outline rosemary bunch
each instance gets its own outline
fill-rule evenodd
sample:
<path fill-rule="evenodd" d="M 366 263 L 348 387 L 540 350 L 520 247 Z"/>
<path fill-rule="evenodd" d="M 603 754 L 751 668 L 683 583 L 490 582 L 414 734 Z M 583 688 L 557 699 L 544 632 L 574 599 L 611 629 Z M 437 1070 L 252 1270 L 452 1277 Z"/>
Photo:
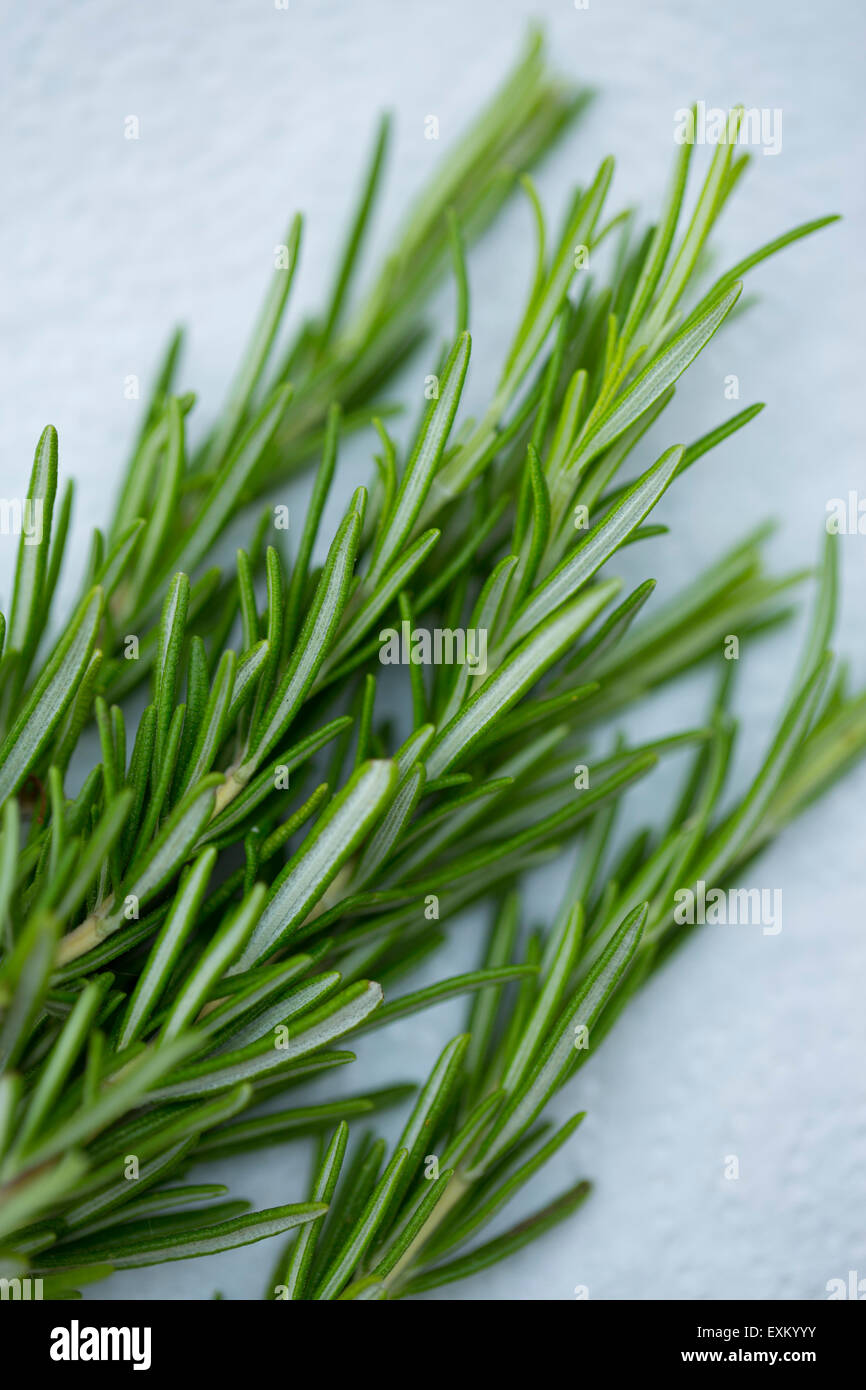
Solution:
<path fill-rule="evenodd" d="M 293 1298 L 398 1297 L 482 1268 L 575 1208 L 585 1184 L 508 1235 L 465 1253 L 464 1247 L 575 1127 L 545 1138 L 543 1108 L 596 1046 L 629 998 L 685 933 L 671 915 L 674 889 L 697 880 L 722 885 L 866 747 L 866 699 L 849 696 L 827 657 L 837 589 L 832 548 L 823 556 L 814 621 L 779 730 L 750 789 L 731 805 L 722 800 L 734 731 L 726 684 L 702 725 L 647 744 L 604 746 L 603 721 L 717 649 L 725 633 L 756 634 L 783 617 L 800 576 L 767 577 L 759 531 L 650 616 L 651 579 L 626 595 L 608 567 L 620 549 L 664 530 L 646 519 L 673 479 L 756 415 L 759 404 L 649 462 L 641 446 L 690 364 L 732 312 L 748 269 L 831 218 L 795 228 L 706 286 L 701 279 L 707 240 L 746 163 L 735 155 L 737 109 L 682 226 L 691 146 L 682 146 L 655 227 L 636 232 L 633 215 L 607 213 L 613 166 L 608 159 L 572 201 L 552 248 L 535 188 L 523 178 L 538 235 L 529 293 L 489 405 L 479 420 L 458 420 L 471 351 L 463 241 L 499 209 L 514 178 L 500 178 L 499 161 L 535 159 L 580 106 L 547 77 L 538 41 L 407 224 L 402 242 L 353 316 L 346 297 L 382 162 L 382 134 L 332 293 L 320 318 L 301 327 L 284 357 L 270 366 L 300 244 L 298 223 L 225 408 L 202 446 L 186 440 L 191 397 L 172 394 L 177 341 L 161 374 L 106 537 L 97 533 L 81 598 L 54 649 L 45 640 L 70 518 L 70 491 L 57 509 L 58 443 L 50 426 L 38 444 L 29 490 L 45 521 L 38 545 L 22 543 L 0 666 L 3 730 L 0 752 L 0 1247 L 13 1268 L 34 1269 L 57 1297 L 104 1271 L 209 1253 L 298 1228 L 268 1295 Z M 249 1116 L 246 1111 L 353 1059 L 339 1041 L 463 992 L 474 996 L 467 1034 L 449 1044 L 420 1093 L 390 1163 L 371 1137 L 344 1170 L 348 1118 L 405 1100 L 407 1087 Z M 417 311 L 449 250 L 458 284 L 456 340 L 432 365 L 435 390 L 402 465 L 380 411 L 374 482 L 353 495 L 320 567 L 313 562 L 343 430 L 369 415 L 374 391 L 417 336 Z M 518 898 L 508 896 L 478 970 L 392 997 L 391 986 L 444 939 L 437 922 L 568 846 L 579 835 L 578 865 L 558 919 L 517 950 Z M 173 1185 L 198 1161 L 329 1129 L 307 1202 L 252 1213 L 214 1186 Z M 230 576 L 205 567 L 229 519 L 317 449 L 321 456 L 309 508 L 291 561 L 266 521 Z M 420 622 L 490 634 L 484 667 L 409 665 L 399 729 L 379 716 L 383 624 L 414 630 Z M 670 824 L 648 828 L 609 865 L 615 810 L 626 789 L 683 746 L 695 760 Z M 65 785 L 83 728 L 95 718 L 101 758 L 70 797 Z M 118 700 L 147 676 L 152 696 L 132 729 Z M 570 771 L 579 762 L 593 773 L 579 790 Z"/>

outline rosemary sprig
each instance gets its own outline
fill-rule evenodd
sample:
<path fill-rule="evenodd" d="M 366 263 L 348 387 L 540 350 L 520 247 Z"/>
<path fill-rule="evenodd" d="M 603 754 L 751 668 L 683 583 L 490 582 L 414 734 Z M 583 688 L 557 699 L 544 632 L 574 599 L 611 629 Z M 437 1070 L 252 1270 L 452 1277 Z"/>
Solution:
<path fill-rule="evenodd" d="M 686 231 L 679 231 L 691 149 L 683 146 L 655 229 L 636 236 L 631 217 L 605 217 L 614 166 L 607 159 L 573 202 L 552 251 L 535 189 L 524 179 L 539 236 L 533 285 L 488 408 L 477 422 L 458 422 L 470 354 L 463 241 L 496 212 L 514 181 L 498 174 L 505 158 L 521 169 L 546 147 L 578 107 L 547 77 L 538 41 L 407 223 L 401 244 L 353 317 L 347 294 L 384 154 L 382 132 L 330 299 L 275 368 L 268 367 L 299 253 L 300 223 L 215 430 L 196 451 L 185 439 L 191 397 L 171 394 L 179 344 L 172 342 L 105 540 L 97 533 L 86 583 L 60 641 L 41 658 L 70 518 L 69 490 L 58 507 L 58 439 L 49 427 L 39 441 L 28 494 L 44 515 L 40 544 L 21 547 L 0 674 L 4 735 L 0 751 L 0 1240 L 5 1254 L 68 1289 L 94 1271 L 190 1257 L 298 1228 L 268 1296 L 327 1299 L 400 1297 L 483 1268 L 575 1209 L 586 1184 L 490 1244 L 463 1249 L 573 1130 L 579 1117 L 548 1138 L 539 1117 L 684 931 L 671 916 L 674 888 L 697 879 L 726 884 L 791 816 L 826 788 L 866 747 L 866 704 L 829 675 L 835 584 L 832 549 L 824 556 L 815 621 L 779 731 L 748 793 L 721 809 L 733 728 L 723 692 L 704 725 L 640 746 L 601 747 L 599 724 L 717 648 L 725 632 L 758 633 L 781 618 L 799 576 L 767 578 L 758 533 L 645 618 L 652 580 L 625 596 L 608 567 L 619 549 L 657 533 L 649 513 L 677 476 L 754 417 L 758 405 L 650 462 L 639 455 L 643 435 L 669 404 L 677 381 L 733 310 L 745 271 L 830 218 L 793 230 L 704 288 L 697 279 L 708 235 L 741 170 L 730 141 L 715 151 Z M 354 1058 L 338 1042 L 462 992 L 474 995 L 468 1033 L 448 1045 L 419 1094 L 391 1160 L 371 1137 L 344 1171 L 348 1118 L 404 1099 L 402 1087 L 250 1117 L 249 1109 Z M 373 391 L 415 338 L 418 308 L 449 253 L 458 279 L 458 337 L 436 364 L 437 387 L 403 465 L 380 417 L 376 480 L 353 495 L 320 569 L 313 564 L 325 502 L 335 482 L 339 435 L 369 409 Z M 434 924 L 570 844 L 577 833 L 581 850 L 569 894 L 553 926 L 516 951 L 517 899 L 507 898 L 479 970 L 392 998 L 391 985 L 443 939 Z M 198 1160 L 328 1131 L 308 1202 L 255 1213 L 178 1179 Z M 229 518 L 321 445 L 321 463 L 293 565 L 262 529 L 230 578 L 204 567 Z M 427 622 L 491 634 L 485 667 L 410 668 L 401 735 L 377 718 L 382 626 Z M 615 808 L 627 788 L 684 745 L 695 759 L 672 824 L 647 832 L 606 869 Z M 83 727 L 95 718 L 101 757 L 71 798 L 64 785 Z M 583 274 L 576 246 L 593 255 L 615 233 L 620 245 L 606 280 Z M 119 699 L 147 674 L 152 693 L 130 740 Z M 592 763 L 592 784 L 576 793 L 571 768 Z M 327 751 L 326 782 L 311 776 Z"/>
<path fill-rule="evenodd" d="M 726 812 L 719 812 L 735 728 L 728 712 L 730 682 L 725 681 L 713 711 L 712 729 L 686 779 L 673 826 L 655 840 L 645 837 L 622 882 L 603 877 L 603 848 L 612 828 L 609 814 L 596 812 L 561 910 L 549 930 L 528 939 L 525 961 L 529 973 L 510 1000 L 504 982 L 476 998 L 464 1034 L 449 1042 L 427 1082 L 383 1172 L 384 1154 L 365 1146 L 372 1161 L 340 1178 L 349 1127 L 342 1121 L 319 1159 L 310 1200 L 326 1195 L 331 1208 L 322 1232 L 311 1226 L 287 1248 L 265 1297 L 281 1299 L 386 1299 L 418 1293 L 478 1273 L 544 1233 L 573 1212 L 591 1189 L 581 1180 L 552 1203 L 493 1240 L 478 1245 L 477 1235 L 572 1134 L 584 1115 L 577 1113 L 553 1135 L 541 1116 L 549 1100 L 591 1056 L 629 999 L 694 927 L 677 925 L 674 914 L 674 886 L 701 881 L 716 886 L 734 879 L 779 822 L 810 795 L 797 790 L 802 762 L 811 763 L 809 746 L 830 723 L 839 732 L 834 700 L 826 701 L 828 662 L 824 652 L 834 624 L 835 554 L 829 544 L 812 625 L 793 691 L 767 756 L 748 791 Z M 518 901 L 512 895 L 494 920 L 483 964 L 492 971 L 514 956 Z M 835 741 L 835 759 L 822 767 L 824 788 L 847 763 L 843 741 Z M 843 722 L 865 731 L 863 701 L 847 709 Z M 401 1000 L 389 1007 L 399 1016 Z"/>

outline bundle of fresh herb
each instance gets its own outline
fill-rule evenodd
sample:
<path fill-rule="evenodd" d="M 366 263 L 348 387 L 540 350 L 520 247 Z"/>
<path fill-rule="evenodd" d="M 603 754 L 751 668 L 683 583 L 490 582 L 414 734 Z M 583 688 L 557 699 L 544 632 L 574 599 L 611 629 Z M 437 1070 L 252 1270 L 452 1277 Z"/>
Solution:
<path fill-rule="evenodd" d="M 521 169 L 538 157 L 583 105 L 548 78 L 538 40 L 408 220 L 402 239 L 351 319 L 347 294 L 384 159 L 383 127 L 326 309 L 271 366 L 301 242 L 297 220 L 228 400 L 207 441 L 191 453 L 185 428 L 193 397 L 172 393 L 180 340 L 172 342 L 105 537 L 97 531 L 83 591 L 53 648 L 47 630 L 70 520 L 71 489 L 57 505 L 57 437 L 49 427 L 38 444 L 28 499 L 44 522 L 38 544 L 22 539 L 0 670 L 3 734 L 0 750 L 0 1242 L 5 1270 L 35 1273 L 56 1298 L 106 1271 L 207 1254 L 297 1228 L 267 1290 L 268 1298 L 384 1298 L 407 1295 L 484 1268 L 570 1213 L 588 1191 L 583 1182 L 527 1222 L 481 1246 L 475 1236 L 574 1130 L 580 1115 L 548 1137 L 543 1108 L 600 1042 L 624 1005 L 689 929 L 673 913 L 678 886 L 729 883 L 778 829 L 833 781 L 866 747 L 866 696 L 849 697 L 828 653 L 837 586 L 831 545 L 823 558 L 812 627 L 778 731 L 749 790 L 731 804 L 723 797 L 734 732 L 725 680 L 703 725 L 652 743 L 597 752 L 601 722 L 719 648 L 725 633 L 754 634 L 781 617 L 798 576 L 766 577 L 758 532 L 646 619 L 652 580 L 625 596 L 606 567 L 620 548 L 663 530 L 646 519 L 672 480 L 761 410 L 758 404 L 624 478 L 630 459 L 671 400 L 676 382 L 732 311 L 749 268 L 831 218 L 797 227 L 696 292 L 706 240 L 747 162 L 735 156 L 738 110 L 713 157 L 685 231 L 680 226 L 692 146 L 682 145 L 656 226 L 636 236 L 631 215 L 606 216 L 611 160 L 575 195 L 552 251 L 534 185 L 522 174 L 539 235 L 530 293 L 487 411 L 455 428 L 470 352 L 463 240 L 497 213 Z M 369 1135 L 344 1168 L 348 1118 L 403 1101 L 413 1087 L 245 1114 L 354 1057 L 334 1044 L 450 996 L 473 992 L 467 1032 L 448 1044 L 420 1091 L 392 1157 Z M 580 834 L 570 890 L 551 928 L 520 944 L 517 893 L 501 900 L 479 970 L 394 996 L 391 985 L 444 940 L 437 922 L 566 847 Z M 420 335 L 419 312 L 449 250 L 458 288 L 457 339 L 430 375 L 436 386 L 402 467 L 374 394 Z M 251 1214 L 220 1187 L 177 1184 L 197 1161 L 323 1133 L 308 1201 Z M 321 456 L 302 533 L 290 564 L 269 508 L 231 576 L 204 567 L 229 520 L 312 454 Z M 673 816 L 629 842 L 609 867 L 615 812 L 624 790 L 683 745 L 694 762 Z M 372 489 L 357 490 L 319 568 L 313 561 L 342 431 L 374 417 L 380 443 Z M 376 716 L 382 643 L 408 662 L 403 737 Z M 70 797 L 66 777 L 83 728 L 95 719 L 102 756 Z M 119 699 L 147 677 L 152 691 L 130 741 Z M 586 258 L 617 238 L 607 278 L 590 277 Z M 428 681 L 422 660 L 433 629 L 440 657 Z M 591 785 L 573 778 L 575 763 L 592 767 Z M 308 781 L 327 748 L 325 781 Z"/>

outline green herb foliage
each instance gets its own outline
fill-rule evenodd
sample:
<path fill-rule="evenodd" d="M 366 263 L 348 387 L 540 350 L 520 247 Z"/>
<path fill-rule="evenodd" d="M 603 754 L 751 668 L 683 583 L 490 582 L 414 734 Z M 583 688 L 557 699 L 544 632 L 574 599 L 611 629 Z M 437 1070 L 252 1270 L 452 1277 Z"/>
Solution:
<path fill-rule="evenodd" d="M 410 213 L 395 248 L 360 298 L 353 293 L 354 272 L 385 161 L 388 127 L 383 124 L 324 309 L 278 348 L 303 240 L 298 218 L 215 428 L 198 447 L 187 437 L 193 397 L 175 390 L 181 339 L 172 339 L 105 534 L 96 531 L 81 594 L 64 618 L 55 605 L 73 492 L 58 492 L 58 438 L 49 426 L 38 443 L 28 496 L 44 516 L 39 545 L 22 542 L 0 660 L 0 1244 L 4 1270 L 36 1272 L 56 1298 L 111 1270 L 203 1255 L 291 1230 L 265 1296 L 296 1299 L 398 1298 L 481 1271 L 570 1215 L 589 1191 L 585 1182 L 493 1240 L 483 1229 L 572 1133 L 581 1115 L 551 1133 L 544 1107 L 599 1044 L 629 999 L 688 932 L 672 915 L 676 886 L 732 882 L 770 837 L 837 778 L 866 747 L 866 697 L 850 696 L 828 653 L 837 591 L 832 542 L 820 560 L 814 618 L 777 731 L 750 788 L 732 799 L 725 786 L 735 732 L 727 680 L 700 726 L 636 746 L 605 734 L 604 721 L 719 648 L 725 634 L 756 635 L 785 615 L 801 576 L 768 577 L 758 531 L 661 604 L 649 579 L 627 594 L 610 567 L 620 549 L 659 533 L 649 514 L 677 476 L 754 417 L 760 404 L 651 459 L 642 446 L 691 363 L 731 315 L 747 270 L 831 218 L 794 229 L 707 285 L 701 277 L 707 239 L 744 166 L 732 142 L 716 147 L 687 223 L 682 212 L 693 149 L 683 145 L 654 227 L 609 210 L 614 164 L 607 159 L 574 196 L 559 235 L 550 236 L 528 170 L 586 104 L 551 78 L 538 38 Z M 465 248 L 517 189 L 526 194 L 539 240 L 529 293 L 487 409 L 472 421 L 460 409 L 471 356 Z M 463 993 L 471 998 L 466 1032 L 448 1043 L 425 1082 L 312 1103 L 294 1089 L 354 1060 L 352 1037 Z M 315 1134 L 321 1138 L 307 1201 L 251 1213 L 219 1187 L 183 1183 L 195 1163 Z M 401 462 L 378 392 L 422 337 L 425 297 L 450 264 L 458 287 L 456 337 L 431 364 L 438 387 Z M 405 720 L 399 733 L 379 714 L 381 630 L 406 623 L 489 633 L 486 670 L 448 664 L 400 672 Z M 313 458 L 318 464 L 310 503 L 291 559 L 266 513 L 231 574 L 210 564 L 227 522 Z M 497 886 L 491 933 L 478 969 L 412 992 L 393 986 L 443 941 L 442 925 Z M 693 761 L 674 814 L 611 859 L 619 799 L 668 754 L 685 748 Z M 523 939 L 517 885 L 524 872 L 576 843 L 576 867 L 556 920 Z M 320 535 L 344 432 L 373 421 L 379 438 L 371 487 L 355 491 L 332 538 Z M 371 1132 L 349 1148 L 348 1121 L 412 1097 L 412 1107 L 391 1157 Z M 87 726 L 97 729 L 101 757 L 70 795 L 69 763 Z M 147 680 L 151 696 L 132 729 L 120 700 Z M 591 763 L 592 786 L 576 790 L 571 769 Z M 286 1109 L 256 1108 L 283 1095 Z"/>

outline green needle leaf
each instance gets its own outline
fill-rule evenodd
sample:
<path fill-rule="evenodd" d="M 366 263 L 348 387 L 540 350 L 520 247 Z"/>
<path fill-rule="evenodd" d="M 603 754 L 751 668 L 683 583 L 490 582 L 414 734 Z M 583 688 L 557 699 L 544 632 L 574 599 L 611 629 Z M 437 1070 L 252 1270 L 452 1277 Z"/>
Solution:
<path fill-rule="evenodd" d="M 254 1044 L 237 1054 L 229 1054 L 208 1062 L 184 1069 L 181 1079 L 153 1093 L 155 1099 L 169 1099 L 190 1097 L 236 1085 L 242 1081 L 258 1079 L 323 1047 L 336 1038 L 357 1027 L 381 1003 L 382 991 L 378 984 L 360 981 L 332 999 L 319 1011 L 303 1018 L 297 1032 L 289 1037 L 284 1046 L 276 1050 L 271 1039 Z"/>
<path fill-rule="evenodd" d="M 48 564 L 53 509 L 57 486 L 58 466 L 58 443 L 56 430 L 50 425 L 43 432 L 37 447 L 25 508 L 7 636 L 7 646 L 20 654 L 19 679 L 28 669 L 47 616 L 42 599 Z"/>
<path fill-rule="evenodd" d="M 469 333 L 462 333 L 453 347 L 438 384 L 438 397 L 431 403 L 408 462 L 386 527 L 377 545 L 366 581 L 368 587 L 374 587 L 386 573 L 409 539 L 440 462 L 461 395 L 471 348 Z"/>
<path fill-rule="evenodd" d="M 361 529 L 365 494 L 359 489 L 332 545 L 300 638 L 283 680 L 262 720 L 262 727 L 235 778 L 236 786 L 245 785 L 270 750 L 283 735 L 314 680 L 334 638 L 347 597 Z M 219 800 L 218 811 L 231 798 L 227 793 Z"/>
<path fill-rule="evenodd" d="M 351 1276 L 353 1270 L 373 1240 L 386 1215 L 408 1157 L 406 1150 L 401 1148 L 395 1155 L 373 1193 L 349 1240 L 333 1261 L 328 1271 L 312 1295 L 315 1301 L 328 1301 L 337 1297 Z"/>
<path fill-rule="evenodd" d="M 621 545 L 652 509 L 676 473 L 683 454 L 681 446 L 676 446 L 665 453 L 626 493 L 622 499 L 600 523 L 590 531 L 586 538 L 532 594 L 516 617 L 509 639 L 512 644 L 535 627 L 540 620 L 576 592 Z"/>
<path fill-rule="evenodd" d="M 474 1162 L 474 1172 L 482 1172 L 525 1131 L 558 1088 L 568 1071 L 576 1048 L 583 1041 L 578 1030 L 584 1030 L 590 1040 L 592 1027 L 623 976 L 636 950 L 647 914 L 647 904 L 643 904 L 626 917 L 598 963 L 586 978 L 573 999 L 563 1012 L 530 1074 L 498 1117 Z"/>
<path fill-rule="evenodd" d="M 544 1234 L 554 1226 L 567 1218 L 584 1202 L 590 1191 L 589 1183 L 581 1181 L 553 1202 L 511 1228 L 502 1235 L 457 1259 L 434 1267 L 410 1279 L 400 1290 L 401 1296 L 412 1296 L 476 1274 L 509 1256 Z"/>
<path fill-rule="evenodd" d="M 103 593 L 97 587 L 87 597 L 51 657 L 18 718 L 0 747 L 0 804 L 18 788 L 35 765 L 75 692 L 92 654 L 103 610 Z"/>
<path fill-rule="evenodd" d="M 292 1248 L 284 1273 L 279 1281 L 278 1296 L 291 1300 L 303 1297 L 316 1244 L 321 1228 L 318 1223 L 308 1223 L 301 1230 Z M 349 1133 L 347 1123 L 341 1122 L 337 1127 L 326 1151 L 314 1183 L 310 1199 L 312 1203 L 330 1204 L 341 1170 Z"/>
<path fill-rule="evenodd" d="M 334 799 L 276 880 L 261 917 L 246 947 L 230 973 L 246 969 L 272 954 L 306 918 L 345 863 L 379 818 L 393 795 L 397 778 L 396 767 L 392 761 L 371 760 L 356 771 L 344 789 Z"/>
<path fill-rule="evenodd" d="M 576 599 L 547 620 L 540 623 L 531 634 L 486 681 L 435 740 L 425 760 L 428 778 L 438 777 L 457 763 L 483 734 L 490 723 L 510 709 L 571 644 L 579 633 L 595 618 L 617 591 L 619 582 L 609 581 L 595 587 L 591 592 Z"/>
<path fill-rule="evenodd" d="M 66 1154 L 46 1171 L 36 1174 L 12 1193 L 0 1193 L 3 1199 L 0 1203 L 0 1239 L 28 1225 L 37 1218 L 42 1211 L 50 1208 L 72 1190 L 87 1168 L 87 1159 L 81 1154 L 74 1151 Z"/>
<path fill-rule="evenodd" d="M 588 429 L 581 433 L 567 466 L 572 473 L 582 469 L 595 457 L 647 411 L 653 404 L 682 374 L 703 348 L 730 312 L 740 295 L 742 285 L 738 283 L 718 293 L 697 317 L 693 317 L 665 348 L 658 353 L 619 400 L 614 404 Z"/>
<path fill-rule="evenodd" d="M 40 1257 L 38 1267 L 51 1270 L 73 1268 L 78 1265 L 107 1264 L 116 1269 L 137 1268 L 164 1262 L 205 1256 L 251 1244 L 320 1218 L 328 1208 L 320 1202 L 275 1207 L 199 1228 L 184 1239 L 173 1234 L 162 1237 L 121 1238 L 116 1244 L 90 1241 L 71 1242 L 56 1251 L 49 1251 Z"/>

